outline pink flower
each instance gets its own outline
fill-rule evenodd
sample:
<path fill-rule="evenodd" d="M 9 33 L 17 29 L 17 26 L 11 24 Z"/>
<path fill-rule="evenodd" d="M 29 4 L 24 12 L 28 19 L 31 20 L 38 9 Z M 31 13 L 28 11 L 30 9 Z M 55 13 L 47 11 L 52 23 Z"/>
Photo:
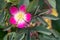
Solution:
<path fill-rule="evenodd" d="M 28 24 L 31 20 L 31 14 L 30 13 L 26 13 L 26 6 L 25 5 L 21 5 L 19 8 L 19 9 L 14 6 L 11 6 L 10 9 L 9 9 L 12 16 L 11 16 L 9 21 L 10 21 L 11 24 L 17 25 L 18 28 L 22 28 L 26 27 L 28 21 Z"/>

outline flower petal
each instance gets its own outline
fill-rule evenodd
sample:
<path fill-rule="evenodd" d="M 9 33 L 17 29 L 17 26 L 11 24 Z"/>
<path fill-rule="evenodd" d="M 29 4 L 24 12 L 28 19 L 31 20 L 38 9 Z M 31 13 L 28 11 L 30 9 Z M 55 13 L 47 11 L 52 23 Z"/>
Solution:
<path fill-rule="evenodd" d="M 17 13 L 18 12 L 18 8 L 14 7 L 16 6 L 11 6 L 9 10 L 10 10 L 11 15 L 13 15 Z"/>
<path fill-rule="evenodd" d="M 25 22 L 21 23 L 20 23 L 16 26 L 19 28 L 25 28 L 26 24 Z"/>
<path fill-rule="evenodd" d="M 19 8 L 20 11 L 26 12 L 26 6 L 25 5 L 21 5 Z"/>
<path fill-rule="evenodd" d="M 26 16 L 26 21 L 29 22 L 30 22 L 31 18 L 31 14 L 29 13 L 27 13 Z"/>
<path fill-rule="evenodd" d="M 10 17 L 10 20 L 9 20 L 11 24 L 16 24 L 16 19 L 15 21 L 14 17 Z"/>

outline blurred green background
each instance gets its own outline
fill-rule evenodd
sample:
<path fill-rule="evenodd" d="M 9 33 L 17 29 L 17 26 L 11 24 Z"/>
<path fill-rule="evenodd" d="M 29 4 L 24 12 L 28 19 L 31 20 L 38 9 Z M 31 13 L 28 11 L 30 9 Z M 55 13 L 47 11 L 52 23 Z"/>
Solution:
<path fill-rule="evenodd" d="M 53 28 L 59 31 L 60 33 L 60 20 L 56 20 L 58 21 L 52 21 Z M 56 4 L 58 4 L 56 6 L 58 14 L 59 19 L 60 17 L 60 0 L 56 0 Z"/>
<path fill-rule="evenodd" d="M 52 24 L 53 28 L 60 32 L 60 20 L 56 21 L 52 21 Z M 60 0 L 56 0 L 56 2 L 57 6 L 56 6 L 59 16 L 58 16 L 60 19 Z M 3 40 L 1 39 L 5 36 L 6 32 L 4 32 L 0 30 L 0 40 Z"/>

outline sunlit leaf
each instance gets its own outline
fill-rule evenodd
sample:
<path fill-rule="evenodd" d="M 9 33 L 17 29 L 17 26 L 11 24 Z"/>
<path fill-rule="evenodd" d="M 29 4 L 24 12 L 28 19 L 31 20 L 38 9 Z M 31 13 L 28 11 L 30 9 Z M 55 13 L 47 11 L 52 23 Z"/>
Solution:
<path fill-rule="evenodd" d="M 47 0 L 52 7 L 55 8 L 56 8 L 56 0 Z"/>

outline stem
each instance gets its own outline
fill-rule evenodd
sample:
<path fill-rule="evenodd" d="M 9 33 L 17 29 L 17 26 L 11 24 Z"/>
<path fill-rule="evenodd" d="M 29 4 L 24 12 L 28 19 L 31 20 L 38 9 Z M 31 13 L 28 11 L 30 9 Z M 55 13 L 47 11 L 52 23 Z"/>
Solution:
<path fill-rule="evenodd" d="M 28 40 L 30 40 L 30 30 L 28 28 L 27 39 Z"/>
<path fill-rule="evenodd" d="M 37 12 L 40 6 L 38 6 L 36 10 L 35 14 L 35 16 Z"/>

